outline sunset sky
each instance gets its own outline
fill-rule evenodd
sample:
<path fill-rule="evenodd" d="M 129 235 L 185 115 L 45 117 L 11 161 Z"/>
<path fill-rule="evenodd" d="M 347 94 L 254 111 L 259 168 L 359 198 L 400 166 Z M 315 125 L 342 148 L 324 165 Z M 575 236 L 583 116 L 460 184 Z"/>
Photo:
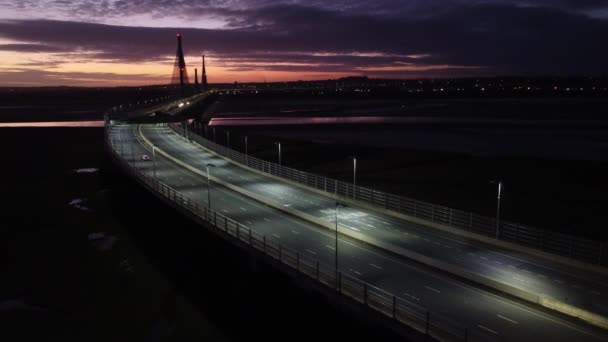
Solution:
<path fill-rule="evenodd" d="M 181 30 L 189 75 L 192 79 L 195 67 L 200 68 L 200 55 L 205 53 L 209 83 L 324 79 L 353 75 L 365 75 L 371 77 L 416 78 L 509 75 L 603 75 L 608 74 L 608 0 L 379 0 L 375 1 L 263 0 L 200 0 L 73 0 L 0 0 L 0 86 L 78 85 L 97 86 L 162 84 L 170 82 L 176 50 L 175 33 Z"/>

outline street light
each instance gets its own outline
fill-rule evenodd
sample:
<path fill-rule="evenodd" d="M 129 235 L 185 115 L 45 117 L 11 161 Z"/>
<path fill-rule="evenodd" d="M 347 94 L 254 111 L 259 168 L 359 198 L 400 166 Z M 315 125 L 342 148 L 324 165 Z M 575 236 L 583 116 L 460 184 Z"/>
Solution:
<path fill-rule="evenodd" d="M 350 158 L 352 158 L 353 162 L 353 199 L 356 199 L 356 170 L 357 160 L 355 156 L 351 156 Z"/>
<path fill-rule="evenodd" d="M 500 205 L 501 199 L 502 185 L 502 181 L 500 180 L 498 181 L 497 198 L 497 203 L 496 222 L 496 239 L 498 239 L 500 235 Z"/>
<path fill-rule="evenodd" d="M 206 166 L 207 173 L 208 197 L 208 208 L 211 209 L 211 205 L 210 186 L 210 167 L 215 167 L 215 165 L 210 163 L 209 162 Z"/>
<path fill-rule="evenodd" d="M 154 145 L 152 145 L 152 151 L 153 157 L 152 155 L 153 163 L 153 174 L 155 180 L 156 178 L 156 165 L 155 152 L 156 146 Z"/>
<path fill-rule="evenodd" d="M 335 204 L 335 220 L 336 224 L 335 229 L 335 262 L 336 286 L 339 290 L 338 278 L 339 274 L 338 265 L 338 229 L 339 225 L 338 221 L 339 213 L 339 207 L 345 207 L 345 206 L 337 202 Z"/>
<path fill-rule="evenodd" d="M 281 143 L 279 142 L 275 142 L 275 145 L 279 146 L 278 147 L 278 161 L 280 167 L 282 165 L 281 156 Z"/>

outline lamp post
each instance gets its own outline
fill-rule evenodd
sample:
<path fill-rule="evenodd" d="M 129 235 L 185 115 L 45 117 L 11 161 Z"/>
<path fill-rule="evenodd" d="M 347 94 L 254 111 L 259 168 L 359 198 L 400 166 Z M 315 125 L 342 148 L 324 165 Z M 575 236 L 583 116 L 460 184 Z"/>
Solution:
<path fill-rule="evenodd" d="M 153 168 L 153 174 L 155 180 L 156 178 L 156 163 L 155 152 L 156 146 L 154 145 L 152 145 L 152 150 Z"/>
<path fill-rule="evenodd" d="M 280 167 L 282 165 L 281 154 L 281 143 L 279 142 L 275 142 L 275 145 L 279 146 L 278 147 L 278 161 Z"/>
<path fill-rule="evenodd" d="M 208 208 L 211 209 L 211 200 L 210 189 L 211 191 L 210 184 L 210 167 L 215 167 L 215 165 L 210 163 L 209 162 L 206 166 L 207 173 L 208 197 Z"/>
<path fill-rule="evenodd" d="M 353 199 L 356 199 L 356 172 L 357 160 L 355 156 L 352 156 L 353 164 Z"/>
<path fill-rule="evenodd" d="M 339 275 L 338 262 L 338 229 L 339 225 L 338 221 L 339 213 L 339 207 L 343 207 L 345 206 L 337 202 L 335 204 L 335 220 L 336 224 L 335 229 L 335 264 L 336 286 L 339 291 L 338 277 Z"/>
<path fill-rule="evenodd" d="M 500 236 L 500 209 L 501 199 L 502 185 L 502 181 L 498 181 L 497 196 L 497 202 L 496 221 L 496 238 L 497 240 Z"/>

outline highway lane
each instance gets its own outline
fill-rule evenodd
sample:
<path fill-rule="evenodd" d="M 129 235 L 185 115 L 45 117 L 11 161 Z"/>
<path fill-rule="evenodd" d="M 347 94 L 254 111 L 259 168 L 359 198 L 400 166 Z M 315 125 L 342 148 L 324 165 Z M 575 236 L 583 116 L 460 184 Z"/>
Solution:
<path fill-rule="evenodd" d="M 607 337 L 603 331 L 578 327 L 570 322 L 484 292 L 464 284 L 393 258 L 380 251 L 370 249 L 340 238 L 340 270 L 394 293 L 414 303 L 428 308 L 434 313 L 442 313 L 458 319 L 464 325 L 485 335 L 506 339 L 571 341 L 575 339 L 600 340 Z M 212 208 L 287 246 L 315 256 L 323 263 L 330 265 L 334 262 L 334 238 L 333 234 L 296 218 L 288 216 L 277 210 L 263 206 L 236 193 L 212 184 Z M 206 178 L 185 170 L 157 155 L 157 177 L 199 203 L 207 204 Z M 152 175 L 152 162 L 141 161 L 141 154 L 152 155 L 134 136 L 133 127 L 125 127 L 112 133 L 112 140 L 123 141 L 121 150 L 129 161 L 135 155 L 135 164 Z"/>
<path fill-rule="evenodd" d="M 608 277 L 550 262 L 545 259 L 481 244 L 475 241 L 438 231 L 424 226 L 371 211 L 352 207 L 340 208 L 339 222 L 341 229 L 351 229 L 416 252 L 463 268 L 501 282 L 526 290 L 541 294 L 545 294 L 563 301 L 608 316 Z M 190 165 L 202 169 L 207 161 L 220 166 L 213 171 L 214 175 L 250 191 L 281 202 L 290 207 L 315 216 L 329 222 L 335 222 L 335 200 L 247 170 L 225 160 L 194 144 L 188 142 L 168 128 L 158 127 L 144 127 L 143 131 L 148 138 L 164 150 Z"/>

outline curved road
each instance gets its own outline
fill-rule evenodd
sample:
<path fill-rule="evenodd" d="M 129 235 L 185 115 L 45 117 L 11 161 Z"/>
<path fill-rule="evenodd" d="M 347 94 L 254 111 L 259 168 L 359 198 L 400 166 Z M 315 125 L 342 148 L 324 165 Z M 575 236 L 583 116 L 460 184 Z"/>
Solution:
<path fill-rule="evenodd" d="M 401 260 L 379 250 L 370 248 L 346 239 L 340 239 L 339 248 L 341 270 L 427 308 L 433 313 L 443 314 L 470 328 L 471 335 L 503 340 L 599 341 L 608 339 L 606 331 L 563 319 L 483 291 L 468 285 Z M 313 255 L 326 264 L 332 264 L 334 260 L 334 235 L 303 220 L 289 216 L 278 210 L 260 205 L 254 201 L 239 194 L 212 184 L 212 208 L 287 246 Z M 333 213 L 333 202 L 306 197 L 309 202 L 296 203 L 295 198 L 303 196 L 320 196 L 267 178 L 240 168 L 183 140 L 166 127 L 145 126 L 143 130 L 146 137 L 167 152 L 202 170 L 208 161 L 214 163 L 213 175 L 266 195 L 276 190 L 286 205 L 296 205 L 300 208 L 323 213 L 329 221 L 330 212 L 321 212 L 328 209 Z M 158 179 L 200 203 L 207 204 L 207 180 L 164 159 L 157 154 L 156 166 Z M 112 129 L 111 137 L 120 153 L 151 174 L 154 162 L 141 160 L 141 154 L 152 154 L 137 137 L 133 126 L 126 125 Z M 401 239 L 405 241 L 418 241 L 415 245 L 433 244 L 430 249 L 446 250 L 455 249 L 465 242 L 449 239 L 441 240 L 441 236 L 423 234 L 420 227 L 414 227 Z M 383 220 L 388 225 L 398 225 L 394 218 L 385 219 L 374 214 L 364 218 L 358 209 L 342 210 L 339 220 L 350 220 L 354 224 L 367 224 L 370 231 L 381 225 L 373 220 Z M 440 247 L 445 244 L 454 244 L 453 247 Z M 323 202 L 332 204 L 322 209 Z M 460 249 L 474 248 L 461 246 Z M 387 229 L 388 234 L 396 234 Z"/>

